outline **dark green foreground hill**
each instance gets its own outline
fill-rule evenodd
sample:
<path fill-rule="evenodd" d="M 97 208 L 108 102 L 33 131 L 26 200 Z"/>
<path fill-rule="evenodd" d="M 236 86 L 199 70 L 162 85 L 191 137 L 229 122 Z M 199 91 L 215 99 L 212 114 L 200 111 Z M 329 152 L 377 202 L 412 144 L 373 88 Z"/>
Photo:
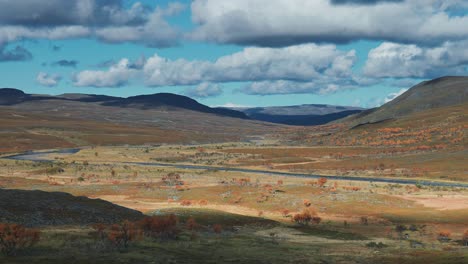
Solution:
<path fill-rule="evenodd" d="M 138 220 L 144 216 L 141 212 L 116 205 L 100 199 L 92 199 L 85 197 L 77 197 L 70 194 L 59 192 L 30 191 L 22 190 L 0 189 L 0 222 L 6 222 L 17 223 L 29 226 L 73 225 L 87 225 L 95 223 L 116 223 L 125 220 Z"/>

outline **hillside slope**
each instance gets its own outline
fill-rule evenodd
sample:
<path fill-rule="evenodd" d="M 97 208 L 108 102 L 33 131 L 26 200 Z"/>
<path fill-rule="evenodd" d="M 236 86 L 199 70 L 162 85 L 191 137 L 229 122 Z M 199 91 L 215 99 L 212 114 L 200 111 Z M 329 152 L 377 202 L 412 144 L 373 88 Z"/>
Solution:
<path fill-rule="evenodd" d="M 96 199 L 90 199 L 86 197 L 77 197 L 70 194 L 59 192 L 30 191 L 22 190 L 0 189 L 0 222 L 11 222 L 23 224 L 29 226 L 68 225 L 87 225 L 95 223 L 117 223 L 126 220 L 135 220 L 143 218 L 144 215 L 140 212 L 113 204 L 104 200 Z"/>
<path fill-rule="evenodd" d="M 407 116 L 411 114 L 433 109 L 463 104 L 467 102 L 468 88 L 468 77 L 443 77 L 436 79 L 423 82 L 413 87 L 398 97 L 380 107 L 364 111 L 358 114 L 340 120 L 337 122 L 350 122 L 352 126 L 369 123 L 376 123 L 391 119 Z"/>
<path fill-rule="evenodd" d="M 2 88 L 0 91 L 0 105 L 9 106 L 23 103 L 54 100 L 54 103 L 60 104 L 67 102 L 97 103 L 103 106 L 123 107 L 127 108 L 146 109 L 169 109 L 175 111 L 182 109 L 224 116 L 244 119 L 248 119 L 247 115 L 239 111 L 229 109 L 217 108 L 212 108 L 202 104 L 188 97 L 169 93 L 160 93 L 149 95 L 142 95 L 125 98 L 102 95 L 74 94 L 65 94 L 57 96 L 41 95 L 35 95 L 27 94 L 20 90 L 9 88 Z"/>

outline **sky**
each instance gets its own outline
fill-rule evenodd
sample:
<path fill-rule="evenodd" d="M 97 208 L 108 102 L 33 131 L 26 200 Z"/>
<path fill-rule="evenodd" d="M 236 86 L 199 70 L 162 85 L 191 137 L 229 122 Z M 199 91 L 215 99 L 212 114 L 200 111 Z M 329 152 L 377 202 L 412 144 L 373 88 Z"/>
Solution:
<path fill-rule="evenodd" d="M 168 92 L 189 96 L 209 106 L 260 106 L 314 104 L 328 104 L 368 107 L 375 107 L 389 101 L 421 81 L 448 75 L 468 75 L 468 0 L 202 0 L 167 1 L 163 0 L 0 0 L 0 86 L 20 89 L 28 93 L 45 94 L 83 93 L 122 96 Z"/>

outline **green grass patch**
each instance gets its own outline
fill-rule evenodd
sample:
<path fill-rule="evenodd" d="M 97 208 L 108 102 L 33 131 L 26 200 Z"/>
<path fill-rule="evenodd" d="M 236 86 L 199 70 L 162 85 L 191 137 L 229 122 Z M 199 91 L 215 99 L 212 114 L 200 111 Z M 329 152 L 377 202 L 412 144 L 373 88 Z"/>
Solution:
<path fill-rule="evenodd" d="M 273 226 L 281 224 L 272 220 L 262 218 L 229 213 L 217 210 L 207 209 L 183 208 L 170 208 L 168 209 L 164 209 L 152 212 L 150 215 L 161 215 L 174 214 L 179 217 L 180 220 L 185 221 L 187 218 L 192 217 L 200 224 L 204 225 L 208 225 L 219 224 L 227 226 L 242 226 L 246 225 L 265 226 Z"/>
<path fill-rule="evenodd" d="M 305 234 L 303 235 L 308 235 L 320 237 L 329 239 L 342 240 L 367 240 L 368 238 L 362 235 L 353 233 L 337 231 L 335 230 L 330 230 L 320 226 L 294 226 L 293 228 L 298 231 L 300 231 Z"/>

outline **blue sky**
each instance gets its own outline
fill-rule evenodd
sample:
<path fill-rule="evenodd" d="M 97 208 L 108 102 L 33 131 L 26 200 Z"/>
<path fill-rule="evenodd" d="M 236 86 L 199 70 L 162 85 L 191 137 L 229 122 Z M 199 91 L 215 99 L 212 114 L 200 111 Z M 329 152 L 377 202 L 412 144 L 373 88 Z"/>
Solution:
<path fill-rule="evenodd" d="M 82 0 L 89 2 L 85 9 L 76 1 L 51 0 L 50 5 L 44 7 L 39 0 L 11 1 L 0 1 L 0 10 L 11 10 L 15 15 L 0 11 L 0 87 L 12 87 L 39 94 L 86 93 L 122 96 L 168 92 L 188 95 L 203 103 L 214 106 L 227 104 L 249 106 L 290 105 L 319 103 L 371 107 L 384 103 L 418 82 L 446 75 L 467 75 L 468 55 L 468 4 L 464 1 L 417 0 L 413 1 L 336 1 L 328 0 L 308 1 L 304 0 L 250 1 L 206 0 L 182 1 Z M 268 3 L 269 8 L 260 8 Z"/>

